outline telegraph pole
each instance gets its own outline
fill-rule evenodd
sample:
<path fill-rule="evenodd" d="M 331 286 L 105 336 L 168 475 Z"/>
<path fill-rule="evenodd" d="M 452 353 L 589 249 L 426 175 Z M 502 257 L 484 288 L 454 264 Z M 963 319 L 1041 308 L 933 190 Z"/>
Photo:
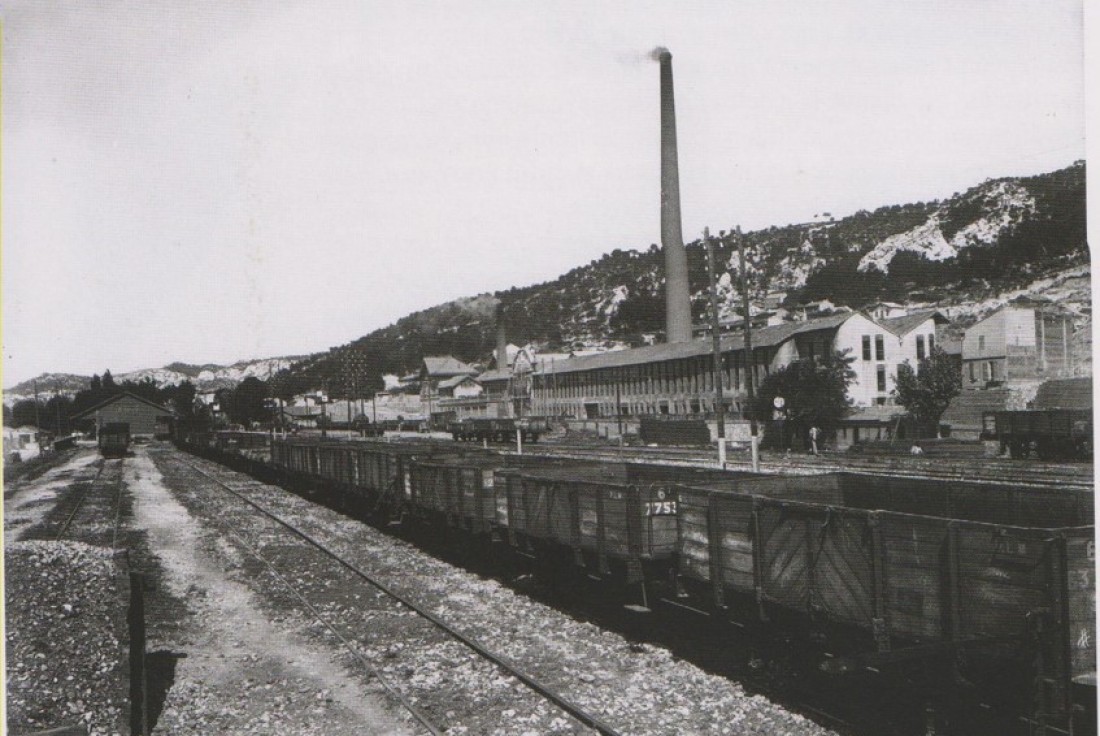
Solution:
<path fill-rule="evenodd" d="M 745 264 L 743 236 L 738 225 L 733 234 L 737 243 L 739 258 L 739 267 L 741 287 L 742 307 L 744 322 L 744 346 L 746 358 L 747 395 L 750 417 L 752 469 L 754 473 L 759 471 L 759 442 L 757 422 L 755 415 L 754 398 L 754 363 L 751 336 L 748 287 Z"/>
<path fill-rule="evenodd" d="M 704 228 L 704 241 L 706 246 L 710 286 L 710 300 L 712 323 L 712 338 L 714 383 L 716 395 L 717 429 L 718 437 L 718 466 L 724 469 L 726 465 L 726 446 L 725 419 L 720 338 L 720 323 L 718 311 L 716 267 L 715 262 L 714 245 L 709 233 L 709 228 Z"/>

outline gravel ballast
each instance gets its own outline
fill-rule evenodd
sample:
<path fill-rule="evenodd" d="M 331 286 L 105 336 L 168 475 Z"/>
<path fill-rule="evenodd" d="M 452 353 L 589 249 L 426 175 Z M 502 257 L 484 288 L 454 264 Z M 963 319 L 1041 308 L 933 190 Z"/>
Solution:
<path fill-rule="evenodd" d="M 126 615 L 129 589 L 122 569 L 111 551 L 77 542 L 26 541 L 5 544 L 5 593 L 8 733 L 16 733 L 83 724 L 93 736 L 129 733 L 128 637 Z"/>
<path fill-rule="evenodd" d="M 747 694 L 739 684 L 708 673 L 675 657 L 664 648 L 634 642 L 529 599 L 500 584 L 442 562 L 408 544 L 275 487 L 258 484 L 202 461 L 202 467 L 223 477 L 237 487 L 247 485 L 249 497 L 306 530 L 362 568 L 378 574 L 391 585 L 587 709 L 624 734 L 828 734 L 829 730 L 760 696 Z M 363 640 L 363 651 L 395 674 L 403 690 L 428 709 L 448 715 L 445 704 L 432 701 L 450 691 L 454 682 L 474 682 L 487 710 L 479 720 L 463 720 L 463 708 L 453 708 L 449 733 L 522 734 L 526 736 L 576 732 L 576 724 L 553 706 L 509 706 L 497 697 L 497 689 L 516 689 L 515 681 L 475 660 L 435 647 L 406 646 L 400 640 L 383 643 Z M 194 459 L 156 454 L 167 481 L 195 516 L 207 515 L 216 487 L 201 483 L 176 465 L 177 459 L 193 463 Z M 295 582 L 307 589 L 329 588 L 326 608 L 347 620 L 356 616 L 354 601 L 341 600 L 325 564 L 310 561 L 294 571 Z M 272 607 L 271 615 L 295 621 L 322 642 L 331 639 L 291 602 L 263 590 L 265 576 L 243 563 L 245 581 Z M 232 516 L 234 530 L 252 545 L 274 544 L 270 528 L 238 511 L 221 511 Z M 223 509 L 231 509 L 228 501 L 220 500 Z"/>

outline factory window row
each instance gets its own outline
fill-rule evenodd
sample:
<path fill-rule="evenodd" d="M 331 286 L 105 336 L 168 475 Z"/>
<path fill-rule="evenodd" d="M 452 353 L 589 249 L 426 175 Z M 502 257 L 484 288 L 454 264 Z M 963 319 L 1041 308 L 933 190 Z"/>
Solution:
<path fill-rule="evenodd" d="M 621 408 L 621 416 L 627 418 L 648 415 L 696 415 L 713 416 L 716 412 L 717 402 L 712 398 L 700 397 L 677 400 L 667 399 L 623 402 L 618 405 L 612 401 L 585 401 L 579 402 L 557 401 L 536 402 L 532 407 L 533 413 L 554 416 L 567 416 L 579 419 L 595 419 L 617 417 Z M 728 416 L 733 417 L 740 416 L 743 407 L 739 402 L 728 399 L 723 402 Z"/>
<path fill-rule="evenodd" d="M 575 372 L 560 375 L 548 374 L 540 378 L 536 389 L 549 397 L 577 399 L 634 395 L 711 392 L 715 390 L 713 359 L 709 356 L 697 359 L 602 370 L 587 373 Z M 729 390 L 741 390 L 747 379 L 745 362 L 739 354 L 722 356 L 722 388 Z M 754 381 L 758 384 L 770 373 L 770 368 L 766 363 L 756 362 Z"/>

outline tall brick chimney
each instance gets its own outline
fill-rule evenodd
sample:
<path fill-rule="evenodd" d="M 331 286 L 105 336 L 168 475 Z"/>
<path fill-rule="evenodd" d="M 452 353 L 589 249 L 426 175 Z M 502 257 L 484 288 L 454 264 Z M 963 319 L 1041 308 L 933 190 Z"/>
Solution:
<path fill-rule="evenodd" d="M 666 340 L 670 343 L 690 341 L 691 337 L 691 311 L 686 252 L 684 246 L 682 236 L 678 172 L 678 158 L 671 53 L 666 49 L 656 49 L 653 55 L 660 63 L 661 151 L 661 227 L 662 245 L 665 255 L 666 283 Z"/>

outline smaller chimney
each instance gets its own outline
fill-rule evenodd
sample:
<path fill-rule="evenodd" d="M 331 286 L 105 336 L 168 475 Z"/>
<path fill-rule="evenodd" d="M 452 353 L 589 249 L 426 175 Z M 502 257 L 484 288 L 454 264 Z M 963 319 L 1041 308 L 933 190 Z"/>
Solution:
<path fill-rule="evenodd" d="M 496 330 L 496 347 L 497 369 L 503 371 L 509 370 L 510 367 L 508 363 L 507 350 L 506 333 L 503 318 L 503 310 L 501 304 L 497 303 L 495 314 Z"/>

